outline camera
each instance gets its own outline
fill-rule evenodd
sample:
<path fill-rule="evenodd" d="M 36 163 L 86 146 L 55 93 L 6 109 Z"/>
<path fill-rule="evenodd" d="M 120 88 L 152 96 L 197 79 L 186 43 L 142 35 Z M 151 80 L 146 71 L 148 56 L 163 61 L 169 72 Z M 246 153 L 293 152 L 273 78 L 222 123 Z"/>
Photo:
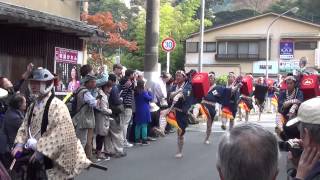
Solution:
<path fill-rule="evenodd" d="M 103 97 L 103 96 L 99 94 L 96 98 L 97 100 L 101 100 Z"/>
<path fill-rule="evenodd" d="M 280 151 L 285 152 L 289 152 L 289 151 L 291 152 L 293 157 L 297 158 L 300 157 L 303 151 L 302 147 L 298 144 L 293 142 L 290 140 L 288 141 L 282 141 L 278 142 L 278 144 Z"/>

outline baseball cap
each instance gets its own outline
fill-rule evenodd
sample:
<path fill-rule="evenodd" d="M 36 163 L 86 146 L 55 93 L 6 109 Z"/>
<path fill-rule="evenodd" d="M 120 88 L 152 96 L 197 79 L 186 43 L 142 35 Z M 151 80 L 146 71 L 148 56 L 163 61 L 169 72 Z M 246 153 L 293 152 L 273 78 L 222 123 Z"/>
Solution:
<path fill-rule="evenodd" d="M 310 124 L 319 124 L 320 126 L 320 96 L 313 98 L 302 103 L 299 108 L 298 113 L 296 118 L 289 120 L 286 126 L 291 126 L 299 122 L 302 122 Z"/>

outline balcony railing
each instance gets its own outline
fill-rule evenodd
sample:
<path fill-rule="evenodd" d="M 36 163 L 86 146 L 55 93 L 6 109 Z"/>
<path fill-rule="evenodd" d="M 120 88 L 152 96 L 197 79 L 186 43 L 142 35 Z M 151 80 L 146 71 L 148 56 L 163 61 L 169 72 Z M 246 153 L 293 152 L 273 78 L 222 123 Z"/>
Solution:
<path fill-rule="evenodd" d="M 216 54 L 215 57 L 216 60 L 258 60 L 260 59 L 259 54 Z"/>

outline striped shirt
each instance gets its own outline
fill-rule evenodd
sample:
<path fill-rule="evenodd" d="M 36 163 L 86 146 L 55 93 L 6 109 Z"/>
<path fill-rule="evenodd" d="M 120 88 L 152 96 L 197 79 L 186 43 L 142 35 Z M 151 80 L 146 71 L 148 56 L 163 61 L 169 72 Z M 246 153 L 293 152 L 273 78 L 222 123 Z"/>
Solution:
<path fill-rule="evenodd" d="M 131 86 L 127 87 L 126 86 L 126 82 L 129 80 L 127 79 L 129 78 L 125 77 L 120 80 L 120 96 L 123 100 L 123 104 L 125 108 L 132 108 L 134 95 L 133 97 L 134 90 L 134 82 L 132 82 Z"/>

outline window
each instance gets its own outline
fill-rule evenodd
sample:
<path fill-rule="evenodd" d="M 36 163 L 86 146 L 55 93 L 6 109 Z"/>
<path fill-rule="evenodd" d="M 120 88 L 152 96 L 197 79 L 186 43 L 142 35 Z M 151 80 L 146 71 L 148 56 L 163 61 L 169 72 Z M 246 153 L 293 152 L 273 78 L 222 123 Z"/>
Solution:
<path fill-rule="evenodd" d="M 203 51 L 206 52 L 216 52 L 216 43 L 214 42 L 204 42 L 204 44 Z"/>
<path fill-rule="evenodd" d="M 222 42 L 218 42 L 218 52 L 216 56 L 217 59 L 236 60 L 242 59 L 245 60 L 260 60 L 265 58 L 265 46 L 266 42 L 264 40 L 248 41 L 240 41 L 240 39 L 237 43 L 237 41 Z"/>
<path fill-rule="evenodd" d="M 237 54 L 237 50 L 238 52 L 237 47 L 237 43 L 233 42 L 228 42 L 227 45 L 227 53 L 230 54 Z"/>
<path fill-rule="evenodd" d="M 300 42 L 295 42 L 295 50 L 313 50 L 317 49 L 317 42 L 315 41 L 302 41 Z"/>
<path fill-rule="evenodd" d="M 245 42 L 242 42 L 238 44 L 238 54 L 248 54 L 249 50 L 249 43 Z"/>
<path fill-rule="evenodd" d="M 258 55 L 259 53 L 259 47 L 258 43 L 254 42 L 250 42 L 249 45 L 249 53 L 247 54 L 254 55 Z"/>
<path fill-rule="evenodd" d="M 218 45 L 218 54 L 227 54 L 226 42 L 219 42 Z"/>
<path fill-rule="evenodd" d="M 187 53 L 197 53 L 198 51 L 198 44 L 200 43 L 196 42 L 187 42 L 186 45 L 186 49 Z"/>
<path fill-rule="evenodd" d="M 259 58 L 262 59 L 266 59 L 266 41 L 260 41 L 259 44 Z"/>

